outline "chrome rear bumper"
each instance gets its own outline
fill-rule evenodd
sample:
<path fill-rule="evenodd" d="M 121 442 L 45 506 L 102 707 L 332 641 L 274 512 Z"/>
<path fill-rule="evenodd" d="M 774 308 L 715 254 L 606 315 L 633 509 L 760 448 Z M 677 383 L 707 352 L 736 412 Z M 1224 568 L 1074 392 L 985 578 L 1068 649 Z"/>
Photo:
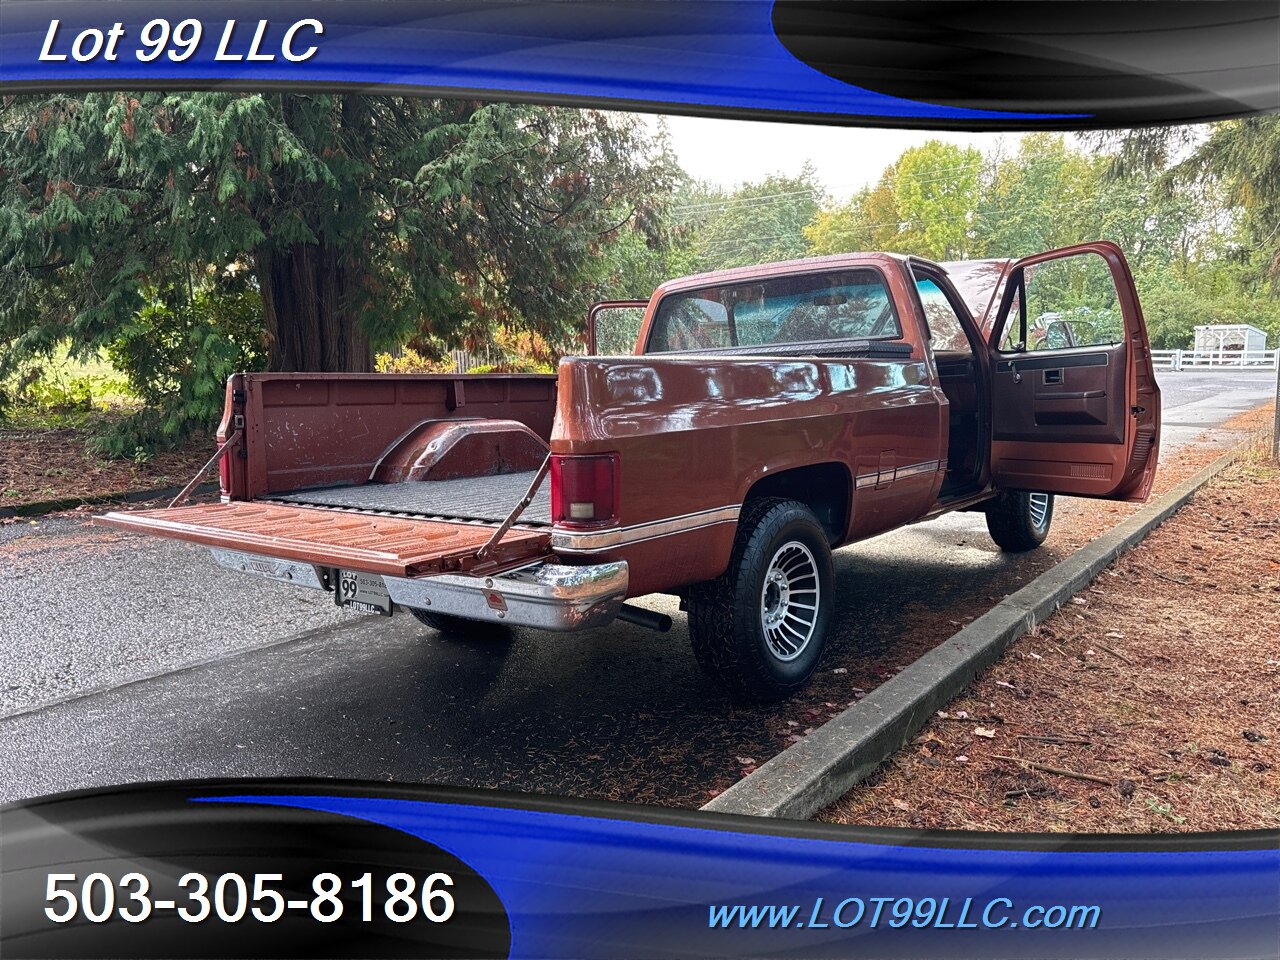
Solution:
<path fill-rule="evenodd" d="M 494 622 L 553 631 L 570 631 L 601 626 L 613 621 L 626 598 L 629 579 L 627 562 L 614 562 L 602 564 L 575 566 L 552 563 L 540 563 L 492 577 L 446 574 L 420 578 L 382 577 L 393 603 L 472 620 Z M 218 566 L 312 589 L 327 589 L 328 572 L 307 564 L 212 547 L 213 556 Z"/>
<path fill-rule="evenodd" d="M 613 620 L 626 597 L 628 584 L 628 565 L 624 562 L 582 566 L 541 563 L 499 576 L 483 577 L 447 574 L 421 578 L 383 577 L 393 602 L 401 605 L 459 617 L 555 631 L 571 631 L 605 625 Z"/>

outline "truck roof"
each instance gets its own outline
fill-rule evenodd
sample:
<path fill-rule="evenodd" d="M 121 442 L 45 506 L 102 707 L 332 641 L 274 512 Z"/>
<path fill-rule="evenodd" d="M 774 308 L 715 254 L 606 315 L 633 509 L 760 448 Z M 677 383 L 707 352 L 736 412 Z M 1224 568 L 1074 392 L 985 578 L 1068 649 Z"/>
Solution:
<path fill-rule="evenodd" d="M 656 289 L 655 295 L 677 291 L 749 280 L 765 276 L 807 272 L 816 268 L 837 268 L 844 265 L 865 265 L 867 260 L 904 263 L 907 257 L 897 254 L 881 252 L 852 252 L 756 264 L 712 271 L 676 278 L 665 282 Z"/>
<path fill-rule="evenodd" d="M 995 293 L 1013 261 L 1008 258 L 937 262 L 925 258 L 878 251 L 860 251 L 750 265 L 700 273 L 666 281 L 655 290 L 654 298 L 674 292 L 752 280 L 765 276 L 806 272 L 816 269 L 838 268 L 847 265 L 864 265 L 877 262 L 902 264 L 912 261 L 925 263 L 945 273 L 969 309 L 976 323 L 983 327 Z"/>

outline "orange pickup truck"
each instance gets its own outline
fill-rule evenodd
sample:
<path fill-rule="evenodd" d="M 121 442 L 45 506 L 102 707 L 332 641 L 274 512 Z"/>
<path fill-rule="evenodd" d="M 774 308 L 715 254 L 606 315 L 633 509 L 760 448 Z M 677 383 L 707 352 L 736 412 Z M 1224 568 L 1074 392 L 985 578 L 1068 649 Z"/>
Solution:
<path fill-rule="evenodd" d="M 881 253 L 859 253 L 734 269 L 669 281 L 647 300 L 601 303 L 591 313 L 591 355 L 563 358 L 556 375 L 236 374 L 228 382 L 226 413 L 219 429 L 221 502 L 105 515 L 103 524 L 206 544 L 221 566 L 334 594 L 336 604 L 388 615 L 400 607 L 445 634 L 511 625 L 561 631 L 600 627 L 616 618 L 664 629 L 671 620 L 626 601 L 654 592 L 679 596 L 699 663 L 740 696 L 781 698 L 805 683 L 819 661 L 833 611 L 832 549 L 952 510 L 981 510 L 996 544 L 1007 550 L 1033 549 L 1048 533 L 1055 495 L 1145 500 L 1156 468 L 1161 405 L 1139 301 L 1122 250 L 1105 241 L 1022 258 L 944 263 Z M 633 353 L 595 356 L 596 325 L 602 317 L 632 319 Z"/>

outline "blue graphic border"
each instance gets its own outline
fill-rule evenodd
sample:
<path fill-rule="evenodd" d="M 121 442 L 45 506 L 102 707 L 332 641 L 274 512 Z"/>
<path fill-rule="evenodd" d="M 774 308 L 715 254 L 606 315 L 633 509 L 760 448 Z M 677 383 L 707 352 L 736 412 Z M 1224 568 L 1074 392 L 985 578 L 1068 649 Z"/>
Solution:
<path fill-rule="evenodd" d="M 131 0 L 108 4 L 38 0 L 6 0 L 0 44 L 0 83 L 25 88 L 98 85 L 268 88 L 273 85 L 409 90 L 662 109 L 773 115 L 777 117 L 880 120 L 906 125 L 1036 124 L 1080 118 L 1088 114 L 1028 113 L 961 108 L 910 100 L 871 91 L 834 79 L 798 60 L 774 35 L 771 0 L 722 0 L 715 2 L 485 4 L 424 0 L 393 2 L 302 0 L 226 1 L 214 4 L 178 0 L 162 5 Z M 186 16 L 202 20 L 204 40 L 190 60 L 139 62 L 129 49 L 112 62 L 38 61 L 52 17 L 60 18 L 60 53 L 83 28 L 103 29 L 120 20 L 133 38 L 159 12 L 174 24 Z M 236 18 L 242 45 L 261 18 L 275 25 L 267 40 L 278 38 L 287 23 L 314 16 L 326 25 L 316 55 L 304 62 L 218 62 L 213 58 L 226 20 Z"/>

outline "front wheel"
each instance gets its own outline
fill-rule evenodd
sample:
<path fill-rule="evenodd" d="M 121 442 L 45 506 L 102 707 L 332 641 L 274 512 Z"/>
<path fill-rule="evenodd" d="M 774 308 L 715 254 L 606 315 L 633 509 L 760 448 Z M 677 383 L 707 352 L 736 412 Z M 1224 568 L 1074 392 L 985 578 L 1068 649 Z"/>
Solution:
<path fill-rule="evenodd" d="M 1048 493 L 1013 491 L 1005 491 L 989 503 L 986 509 L 988 530 L 993 540 L 1006 552 L 1023 552 L 1040 546 L 1048 535 L 1054 511 L 1054 496 Z"/>
<path fill-rule="evenodd" d="M 794 501 L 767 499 L 749 503 L 742 514 L 729 567 L 721 577 L 695 586 L 689 595 L 689 624 L 693 649 L 700 666 L 738 697 L 759 701 L 780 700 L 806 684 L 821 658 L 834 601 L 831 553 L 824 529 L 807 505 Z"/>

